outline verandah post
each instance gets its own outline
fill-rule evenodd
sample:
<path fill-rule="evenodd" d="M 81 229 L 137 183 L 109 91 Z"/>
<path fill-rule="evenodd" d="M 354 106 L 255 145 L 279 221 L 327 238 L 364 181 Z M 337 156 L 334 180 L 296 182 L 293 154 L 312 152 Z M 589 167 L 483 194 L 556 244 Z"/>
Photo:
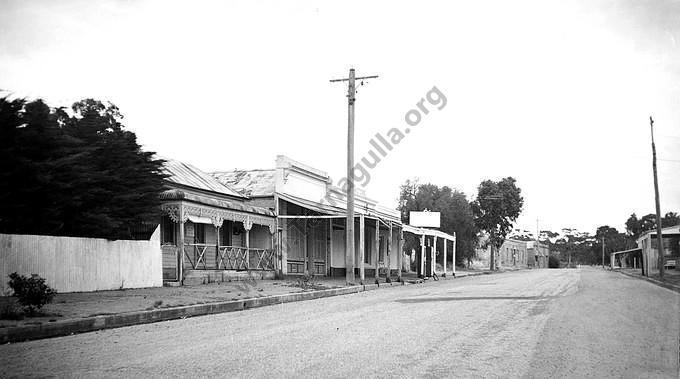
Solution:
<path fill-rule="evenodd" d="M 178 220 L 178 234 L 177 261 L 178 268 L 177 271 L 177 279 L 180 284 L 183 284 L 183 272 L 184 250 L 184 218 L 182 206 L 180 205 L 178 212 L 179 213 Z"/>
<path fill-rule="evenodd" d="M 249 218 L 245 220 L 244 220 L 243 224 L 245 231 L 245 235 L 246 259 L 246 268 L 250 270 L 250 237 L 249 239 L 250 234 L 250 230 L 252 226 L 252 223 Z"/>
<path fill-rule="evenodd" d="M 437 242 L 437 235 L 433 236 L 433 246 L 432 251 L 431 268 L 433 275 L 436 271 L 436 256 L 437 252 L 436 248 Z"/>
<path fill-rule="evenodd" d="M 374 248 L 375 254 L 374 252 L 375 260 L 375 280 L 379 279 L 379 257 L 380 253 L 379 248 L 379 235 L 380 223 L 379 219 L 376 218 L 376 222 L 375 229 L 376 227 L 374 242 Z"/>
<path fill-rule="evenodd" d="M 447 262 L 447 250 L 448 242 L 449 242 L 447 238 L 444 238 L 443 261 L 443 276 L 446 276 L 447 270 L 446 266 Z"/>
<path fill-rule="evenodd" d="M 360 214 L 359 221 L 359 253 L 360 283 L 364 285 L 365 279 L 365 262 L 364 264 L 365 258 L 365 218 L 364 214 Z"/>
<path fill-rule="evenodd" d="M 219 251 L 220 245 L 220 227 L 215 225 L 216 235 L 216 250 L 215 261 L 216 269 L 220 269 Z"/>
<path fill-rule="evenodd" d="M 455 277 L 456 272 L 456 268 L 455 264 L 456 260 L 456 234 L 454 231 L 453 238 L 453 243 L 452 262 L 452 268 L 453 276 Z"/>
<path fill-rule="evenodd" d="M 399 282 L 402 282 L 403 257 L 403 227 L 399 229 L 398 250 L 397 260 L 398 270 L 398 278 Z"/>
<path fill-rule="evenodd" d="M 393 234 L 393 230 L 392 223 L 390 220 L 389 225 L 389 231 L 386 255 L 386 264 L 387 268 L 386 275 L 386 282 L 389 283 L 391 282 L 391 272 L 390 255 L 392 246 Z"/>
<path fill-rule="evenodd" d="M 425 278 L 425 270 L 424 272 L 425 266 L 425 242 L 426 242 L 425 238 L 425 234 L 421 234 L 421 247 L 420 258 L 421 256 L 419 267 L 420 265 L 420 273 L 421 277 Z"/>
<path fill-rule="evenodd" d="M 313 275 L 314 271 L 313 260 L 309 247 L 309 227 L 307 219 L 305 217 L 304 222 L 304 248 L 306 263 L 306 267 L 305 271 L 307 275 Z"/>
<path fill-rule="evenodd" d="M 333 218 L 329 218 L 329 238 L 328 259 L 328 263 L 327 274 L 330 278 L 332 275 L 332 267 L 333 245 Z"/>

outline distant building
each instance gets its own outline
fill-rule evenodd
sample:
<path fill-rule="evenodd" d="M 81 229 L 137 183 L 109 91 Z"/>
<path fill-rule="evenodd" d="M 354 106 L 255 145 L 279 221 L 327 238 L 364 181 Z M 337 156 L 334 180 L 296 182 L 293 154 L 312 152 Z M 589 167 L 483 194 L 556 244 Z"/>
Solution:
<path fill-rule="evenodd" d="M 532 240 L 528 241 L 510 238 L 506 238 L 497 253 L 497 264 L 499 268 L 547 268 L 548 264 L 549 248 L 546 244 Z M 477 248 L 475 254 L 475 258 L 473 259 L 472 266 L 482 268 L 488 268 L 490 265 L 490 245 L 485 248 Z M 481 235 L 478 242 L 483 246 L 488 242 L 488 235 Z"/>
<path fill-rule="evenodd" d="M 505 239 L 505 240 L 499 251 L 499 268 L 509 267 L 518 268 L 524 268 L 528 267 L 527 252 L 527 246 L 529 241 L 523 241 L 511 239 Z"/>
<path fill-rule="evenodd" d="M 636 241 L 638 246 L 642 251 L 642 274 L 648 276 L 654 273 L 658 273 L 659 269 L 658 260 L 659 255 L 657 234 L 656 230 L 650 230 L 641 235 Z M 680 225 L 662 228 L 663 251 L 666 261 L 666 267 L 678 269 L 680 265 Z"/>
<path fill-rule="evenodd" d="M 548 261 L 550 253 L 549 245 L 536 241 L 529 241 L 527 247 L 527 252 L 528 266 L 535 268 L 548 268 Z"/>

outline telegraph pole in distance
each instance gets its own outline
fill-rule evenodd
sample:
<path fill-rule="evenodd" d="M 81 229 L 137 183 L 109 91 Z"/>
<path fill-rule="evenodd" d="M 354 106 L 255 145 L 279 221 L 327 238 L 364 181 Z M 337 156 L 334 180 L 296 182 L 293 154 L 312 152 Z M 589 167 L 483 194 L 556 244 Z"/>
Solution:
<path fill-rule="evenodd" d="M 602 240 L 602 267 L 604 270 L 605 266 L 605 239 L 603 235 Z"/>
<path fill-rule="evenodd" d="M 354 237 L 354 180 L 353 176 L 354 160 L 354 107 L 356 91 L 355 81 L 358 80 L 378 78 L 377 74 L 373 76 L 355 77 L 355 68 L 351 68 L 349 72 L 349 78 L 333 79 L 329 82 L 348 82 L 348 129 L 347 152 L 347 199 L 346 240 L 345 269 L 346 269 L 346 283 L 353 284 L 355 280 L 354 269 L 354 258 L 355 254 Z"/>
<path fill-rule="evenodd" d="M 661 219 L 660 202 L 658 184 L 657 173 L 656 152 L 654 139 L 653 126 L 654 121 L 650 115 L 650 127 L 652 143 L 653 162 L 653 170 L 654 184 L 655 196 L 657 240 L 658 262 L 660 279 L 664 280 L 664 266 L 665 262 L 662 230 Z"/>

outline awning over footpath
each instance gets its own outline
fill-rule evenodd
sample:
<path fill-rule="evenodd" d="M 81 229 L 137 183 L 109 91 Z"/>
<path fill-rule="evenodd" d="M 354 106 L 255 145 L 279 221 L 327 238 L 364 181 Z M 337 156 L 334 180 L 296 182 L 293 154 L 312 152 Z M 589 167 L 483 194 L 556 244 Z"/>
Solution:
<path fill-rule="evenodd" d="M 451 235 L 441 231 L 427 228 L 416 227 L 409 225 L 403 225 L 403 231 L 417 235 L 422 235 L 438 237 L 452 241 L 455 241 L 456 238 L 455 235 Z"/>
<path fill-rule="evenodd" d="M 344 216 L 345 210 L 338 207 L 335 207 L 317 202 L 312 201 L 291 195 L 283 193 L 277 193 L 278 198 L 318 213 L 329 215 L 334 215 L 340 217 Z"/>
<path fill-rule="evenodd" d="M 622 251 L 620 251 L 609 253 L 613 256 L 618 254 L 633 253 L 637 252 L 641 252 L 643 250 L 640 248 L 633 248 L 635 249 L 631 249 Z"/>
<path fill-rule="evenodd" d="M 308 200 L 288 194 L 282 193 L 277 193 L 278 198 L 310 210 L 314 212 L 329 216 L 340 218 L 346 217 L 346 207 L 339 207 Z M 401 225 L 401 222 L 387 215 L 373 209 L 367 208 L 355 207 L 355 216 L 358 216 L 362 214 L 368 217 L 379 219 L 386 223 L 389 222 L 395 223 Z M 294 217 L 293 215 L 282 215 L 282 219 L 287 216 Z"/>

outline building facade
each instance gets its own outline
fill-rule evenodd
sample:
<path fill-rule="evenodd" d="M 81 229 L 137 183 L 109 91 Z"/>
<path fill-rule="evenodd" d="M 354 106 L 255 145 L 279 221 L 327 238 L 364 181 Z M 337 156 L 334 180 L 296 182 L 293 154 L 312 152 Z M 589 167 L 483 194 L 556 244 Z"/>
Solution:
<path fill-rule="evenodd" d="M 548 268 L 549 247 L 546 244 L 532 240 L 528 241 L 506 238 L 503 243 L 496 253 L 496 262 L 497 268 Z M 475 252 L 474 266 L 481 268 L 489 268 L 490 262 L 491 246 L 478 247 Z M 479 243 L 483 246 L 487 243 L 488 237 L 484 235 L 479 237 Z"/>
<path fill-rule="evenodd" d="M 342 188 L 335 186 L 327 173 L 287 157 L 279 155 L 273 169 L 224 171 L 212 173 L 213 177 L 221 183 L 248 197 L 248 204 L 272 210 L 276 218 L 276 247 L 280 257 L 282 274 L 300 274 L 309 273 L 328 276 L 344 276 L 346 271 L 345 247 L 346 243 L 346 195 Z M 350 263 L 359 279 L 377 277 L 381 274 L 400 275 L 401 254 L 397 254 L 401 249 L 402 227 L 398 211 L 384 207 L 366 196 L 360 189 L 356 189 L 354 210 L 355 216 L 354 234 L 355 254 Z"/>
<path fill-rule="evenodd" d="M 498 253 L 499 258 L 498 263 L 500 268 L 505 268 L 509 267 L 518 268 L 524 268 L 528 267 L 528 241 L 523 241 L 511 239 L 505 239 Z"/>
<path fill-rule="evenodd" d="M 248 197 L 220 183 L 208 174 L 188 164 L 174 160 L 165 160 L 164 171 L 167 176 L 165 190 L 160 194 L 162 215 L 160 224 L 161 228 L 161 243 L 164 281 L 184 282 L 187 278 L 196 278 L 199 282 L 223 280 L 247 271 L 258 271 L 264 276 L 273 277 L 277 263 L 274 241 L 276 228 L 276 218 L 273 210 L 256 206 L 250 203 Z"/>

